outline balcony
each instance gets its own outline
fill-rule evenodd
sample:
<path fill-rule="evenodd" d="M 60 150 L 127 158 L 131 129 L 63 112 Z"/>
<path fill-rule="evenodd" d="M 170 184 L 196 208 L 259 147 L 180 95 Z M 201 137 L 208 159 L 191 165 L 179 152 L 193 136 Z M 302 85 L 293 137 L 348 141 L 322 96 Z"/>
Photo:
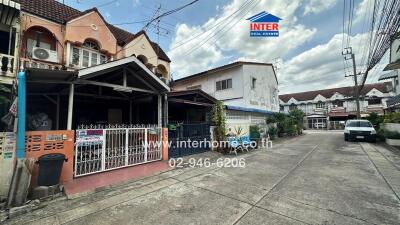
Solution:
<path fill-rule="evenodd" d="M 3 76 L 13 77 L 15 73 L 16 70 L 15 65 L 16 67 L 15 60 L 15 56 L 3 54 L 0 53 L 0 75 Z"/>
<path fill-rule="evenodd" d="M 58 63 L 45 62 L 45 61 L 38 60 L 26 58 L 21 58 L 20 62 L 21 64 L 21 69 L 30 68 L 48 69 L 51 70 L 61 70 L 66 68 L 62 65 Z"/>

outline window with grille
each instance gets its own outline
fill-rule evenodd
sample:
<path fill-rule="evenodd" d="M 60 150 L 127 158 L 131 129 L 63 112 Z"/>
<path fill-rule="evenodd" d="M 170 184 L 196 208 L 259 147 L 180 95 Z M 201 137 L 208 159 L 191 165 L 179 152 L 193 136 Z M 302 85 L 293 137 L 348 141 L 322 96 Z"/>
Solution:
<path fill-rule="evenodd" d="M 232 88 L 232 79 L 227 79 L 225 80 L 217 81 L 216 84 L 216 90 L 218 91 Z"/>

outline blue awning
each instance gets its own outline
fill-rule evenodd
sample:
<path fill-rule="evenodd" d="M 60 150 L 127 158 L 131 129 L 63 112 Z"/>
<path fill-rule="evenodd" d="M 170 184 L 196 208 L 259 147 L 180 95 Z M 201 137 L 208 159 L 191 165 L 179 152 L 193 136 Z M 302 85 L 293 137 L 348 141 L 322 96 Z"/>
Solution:
<path fill-rule="evenodd" d="M 263 114 L 272 115 L 276 113 L 277 112 L 274 112 L 266 110 L 251 108 L 237 106 L 225 105 L 226 109 L 231 110 L 241 111 L 248 112 L 254 112 Z"/>

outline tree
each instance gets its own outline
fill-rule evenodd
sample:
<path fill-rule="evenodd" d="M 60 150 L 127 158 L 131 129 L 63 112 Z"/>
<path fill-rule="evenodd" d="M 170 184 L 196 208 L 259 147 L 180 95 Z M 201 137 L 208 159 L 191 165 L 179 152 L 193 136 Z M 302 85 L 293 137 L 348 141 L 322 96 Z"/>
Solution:
<path fill-rule="evenodd" d="M 226 127 L 225 122 L 226 124 L 225 112 L 223 103 L 220 100 L 213 105 L 212 112 L 212 120 L 214 124 L 217 127 L 215 128 L 216 134 L 216 138 L 218 142 L 222 141 L 224 139 L 226 132 Z"/>

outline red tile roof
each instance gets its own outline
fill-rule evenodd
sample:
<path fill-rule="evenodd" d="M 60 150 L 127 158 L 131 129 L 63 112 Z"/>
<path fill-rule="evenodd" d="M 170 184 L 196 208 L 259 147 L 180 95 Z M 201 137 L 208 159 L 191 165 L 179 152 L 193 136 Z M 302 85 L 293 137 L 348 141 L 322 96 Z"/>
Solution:
<path fill-rule="evenodd" d="M 64 24 L 65 22 L 78 17 L 87 13 L 91 11 L 97 11 L 101 17 L 101 15 L 96 8 L 93 8 L 82 12 L 78 10 L 63 4 L 57 1 L 53 0 L 21 0 L 21 10 L 38 16 L 60 24 Z M 106 22 L 103 17 L 102 17 L 106 24 L 117 40 L 117 45 L 123 46 L 133 40 L 137 36 L 138 36 L 145 31 L 142 31 L 136 34 L 136 35 L 127 31 L 112 25 Z M 149 40 L 154 50 L 157 54 L 159 58 L 168 62 L 172 62 L 160 46 L 156 43 L 150 41 L 150 38 Z"/>
<path fill-rule="evenodd" d="M 353 86 L 349 86 L 347 87 L 343 87 L 337 88 L 327 89 L 312 91 L 296 93 L 289 94 L 279 95 L 280 100 L 284 101 L 282 102 L 287 102 L 292 98 L 296 99 L 298 101 L 304 101 L 313 100 L 316 96 L 320 94 L 326 98 L 330 98 L 331 97 L 337 92 L 343 95 L 348 97 L 353 96 L 354 87 Z M 374 88 L 382 92 L 383 93 L 388 93 L 387 87 L 387 83 L 376 83 L 372 84 L 365 84 L 360 94 L 363 95 L 367 94 L 368 92 Z"/>

